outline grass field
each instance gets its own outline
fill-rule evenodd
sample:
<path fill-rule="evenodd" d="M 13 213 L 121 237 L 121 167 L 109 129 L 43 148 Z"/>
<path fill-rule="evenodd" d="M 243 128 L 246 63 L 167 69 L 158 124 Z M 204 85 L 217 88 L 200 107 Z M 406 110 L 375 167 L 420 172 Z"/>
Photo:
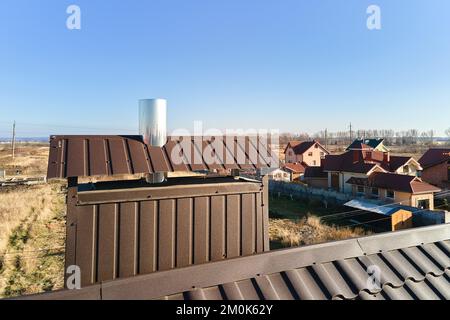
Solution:
<path fill-rule="evenodd" d="M 1 189 L 0 195 L 0 296 L 7 297 L 41 292 L 61 288 L 63 283 L 64 246 L 65 236 L 65 214 L 64 195 L 60 193 L 61 184 L 48 184 L 43 185 L 10 189 Z"/>
<path fill-rule="evenodd" d="M 321 218 L 334 213 L 338 213 L 348 211 L 348 208 L 337 205 L 327 205 L 327 208 L 320 200 L 310 199 L 292 199 L 288 197 L 275 197 L 271 196 L 269 200 L 270 221 L 269 226 L 269 233 L 271 244 L 271 249 L 298 246 L 312 244 L 336 240 L 340 240 L 367 235 L 372 232 L 362 227 L 353 228 L 342 226 L 348 223 L 347 219 L 341 220 L 335 220 L 327 219 L 326 223 L 320 220 Z"/>

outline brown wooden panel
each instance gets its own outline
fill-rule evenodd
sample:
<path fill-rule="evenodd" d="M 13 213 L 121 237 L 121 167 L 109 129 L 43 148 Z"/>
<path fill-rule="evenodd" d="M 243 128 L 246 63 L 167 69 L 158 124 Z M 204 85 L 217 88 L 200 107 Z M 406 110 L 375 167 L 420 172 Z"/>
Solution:
<path fill-rule="evenodd" d="M 139 234 L 140 238 L 139 243 L 139 273 L 149 273 L 157 270 L 157 253 L 158 236 L 157 232 L 158 220 L 158 209 L 156 201 L 144 201 L 140 203 Z"/>
<path fill-rule="evenodd" d="M 167 270 L 175 267 L 175 200 L 161 200 L 159 203 L 159 228 L 158 251 L 158 270 Z"/>
<path fill-rule="evenodd" d="M 255 203 L 254 194 L 242 194 L 242 206 L 241 204 L 242 211 L 241 216 L 242 222 L 241 226 L 242 230 L 242 255 L 249 255 L 255 253 Z"/>
<path fill-rule="evenodd" d="M 209 197 L 199 197 L 194 199 L 194 264 L 204 263 L 209 261 Z"/>
<path fill-rule="evenodd" d="M 225 196 L 215 196 L 211 198 L 211 228 L 210 232 L 211 240 L 211 260 L 214 261 L 220 260 L 224 258 L 226 253 L 226 236 L 225 232 L 226 228 L 225 213 Z"/>
<path fill-rule="evenodd" d="M 96 206 L 79 206 L 77 212 L 77 230 L 76 253 L 76 263 L 81 271 L 81 284 L 83 287 L 94 283 L 96 279 L 95 269 L 96 263 L 96 221 L 97 223 L 96 214 Z"/>
<path fill-rule="evenodd" d="M 123 140 L 115 139 L 108 139 L 109 146 L 109 150 L 111 159 L 112 170 L 112 174 L 126 174 L 131 173 L 129 170 L 129 165 L 127 157 L 127 151 L 124 144 Z"/>
<path fill-rule="evenodd" d="M 117 275 L 117 243 L 118 223 L 116 205 L 114 204 L 106 204 L 98 206 L 98 251 L 97 274 L 97 282 L 115 279 Z"/>
<path fill-rule="evenodd" d="M 227 219 L 227 258 L 238 257 L 240 254 L 240 196 L 239 195 L 231 195 L 227 197 L 227 213 L 226 211 Z"/>
<path fill-rule="evenodd" d="M 255 216 L 256 234 L 256 241 L 255 245 L 256 249 L 256 252 L 260 253 L 264 251 L 264 225 L 263 216 L 262 197 L 262 193 L 256 193 L 255 196 L 255 212 L 256 218 Z"/>
<path fill-rule="evenodd" d="M 130 160 L 131 164 L 132 172 L 135 173 L 144 173 L 148 172 L 149 173 L 153 172 L 145 146 L 145 145 L 138 141 L 129 138 L 126 142 L 129 149 Z"/>
<path fill-rule="evenodd" d="M 71 177 L 83 176 L 86 175 L 85 168 L 85 139 L 78 139 L 76 140 L 69 140 L 67 143 L 67 153 L 66 176 Z"/>
<path fill-rule="evenodd" d="M 176 231 L 177 251 L 176 267 L 182 267 L 187 266 L 193 263 L 192 245 L 193 235 L 192 237 L 193 222 L 192 205 L 193 202 L 191 198 L 181 199 L 177 200 L 177 226 Z"/>
<path fill-rule="evenodd" d="M 137 227 L 138 223 L 137 219 L 138 215 L 138 210 L 137 203 L 132 202 L 128 203 L 124 203 L 120 204 L 120 214 L 119 219 L 120 223 L 119 234 L 119 277 L 127 277 L 136 275 L 138 262 L 137 259 Z"/>
<path fill-rule="evenodd" d="M 89 142 L 89 149 L 88 147 L 89 153 L 89 170 L 90 170 L 89 174 L 93 176 L 98 175 L 109 175 L 109 166 L 107 162 L 106 150 L 105 141 L 102 139 L 90 139 Z"/>

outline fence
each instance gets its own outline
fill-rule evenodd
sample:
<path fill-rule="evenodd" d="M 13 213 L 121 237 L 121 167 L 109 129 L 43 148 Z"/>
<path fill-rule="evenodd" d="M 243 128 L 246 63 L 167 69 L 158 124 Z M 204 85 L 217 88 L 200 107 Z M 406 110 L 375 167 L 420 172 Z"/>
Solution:
<path fill-rule="evenodd" d="M 286 195 L 291 195 L 294 197 L 315 197 L 319 198 L 323 200 L 335 201 L 344 203 L 353 199 L 353 196 L 349 194 L 345 194 L 331 190 L 319 189 L 308 187 L 300 184 L 294 183 L 288 183 L 277 181 L 271 180 L 269 184 L 269 191 L 272 193 L 280 193 Z"/>

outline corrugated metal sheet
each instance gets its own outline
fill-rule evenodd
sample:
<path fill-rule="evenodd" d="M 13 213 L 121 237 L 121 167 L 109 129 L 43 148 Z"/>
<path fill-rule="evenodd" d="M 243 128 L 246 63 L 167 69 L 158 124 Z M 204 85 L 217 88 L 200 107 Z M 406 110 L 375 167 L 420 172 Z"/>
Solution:
<path fill-rule="evenodd" d="M 28 297 L 32 299 L 63 299 L 80 298 L 80 292 L 86 289 L 85 298 L 102 299 L 227 299 L 231 300 L 252 299 L 305 299 L 390 299 L 395 300 L 418 299 L 430 300 L 435 299 L 450 299 L 450 225 L 436 226 L 384 234 L 355 239 L 285 250 L 279 250 L 256 255 L 155 273 L 147 275 L 105 282 L 93 289 L 92 287 L 73 292 L 67 291 Z M 369 286 L 367 269 L 371 266 L 377 266 L 381 272 L 381 288 L 377 289 Z"/>
<path fill-rule="evenodd" d="M 141 136 L 52 136 L 50 140 L 50 151 L 47 178 L 58 178 L 100 176 L 109 176 L 125 174 L 137 174 L 162 172 L 212 170 L 225 169 L 255 169 L 274 165 L 266 159 L 271 155 L 278 160 L 276 154 L 259 143 L 259 140 L 246 137 L 201 137 L 169 138 L 167 144 L 163 148 L 148 146 L 144 143 Z M 175 147 L 174 155 L 179 152 L 180 159 L 172 159 L 172 153 Z M 183 144 L 184 140 L 190 143 Z M 224 151 L 219 153 L 216 149 Z M 190 150 L 185 150 L 187 145 Z"/>
<path fill-rule="evenodd" d="M 267 187 L 261 182 L 252 182 L 230 178 L 201 179 L 197 178 L 190 178 L 146 187 L 110 189 L 74 192 L 68 204 L 68 218 L 66 255 L 66 266 L 77 265 L 81 268 L 82 285 L 85 286 L 104 281 L 219 260 L 263 252 L 269 249 L 267 229 L 268 213 L 266 203 Z"/>

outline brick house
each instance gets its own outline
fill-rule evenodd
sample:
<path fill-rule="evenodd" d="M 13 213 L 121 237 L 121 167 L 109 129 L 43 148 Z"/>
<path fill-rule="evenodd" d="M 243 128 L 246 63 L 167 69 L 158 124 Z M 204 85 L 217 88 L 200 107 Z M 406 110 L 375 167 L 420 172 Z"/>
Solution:
<path fill-rule="evenodd" d="M 428 150 L 421 158 L 419 162 L 423 168 L 421 178 L 425 181 L 438 187 L 447 189 L 450 188 L 450 148 L 438 149 L 433 149 Z"/>
<path fill-rule="evenodd" d="M 385 172 L 374 172 L 366 178 L 359 178 L 353 177 L 347 180 L 347 184 L 352 185 L 352 194 L 356 197 L 364 197 L 369 199 L 380 200 L 386 202 L 399 203 L 403 205 L 417 207 L 417 208 L 434 210 L 434 193 L 442 190 L 423 181 L 418 177 Z"/>
<path fill-rule="evenodd" d="M 301 141 L 293 141 L 289 142 L 285 149 L 285 163 L 300 163 L 307 166 L 321 166 L 322 159 L 331 153 L 317 141 L 313 140 L 314 141 L 299 142 Z"/>

